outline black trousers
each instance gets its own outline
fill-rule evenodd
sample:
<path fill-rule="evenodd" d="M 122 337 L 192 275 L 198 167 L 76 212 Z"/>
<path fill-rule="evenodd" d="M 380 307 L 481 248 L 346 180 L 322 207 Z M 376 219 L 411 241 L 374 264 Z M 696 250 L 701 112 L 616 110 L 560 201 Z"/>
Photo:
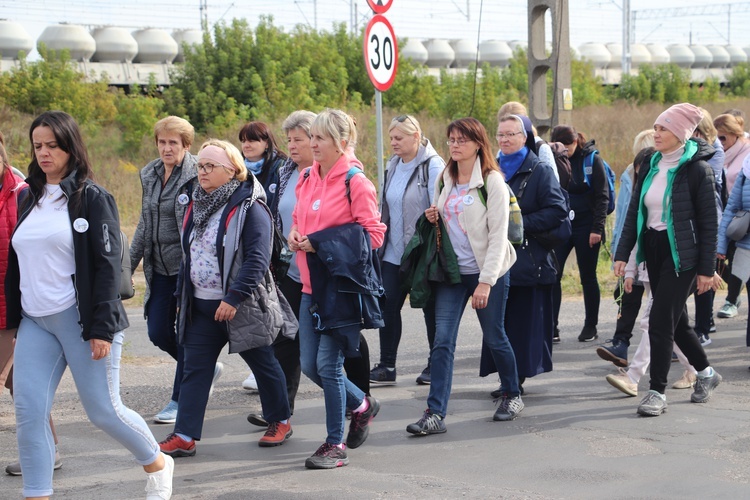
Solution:
<path fill-rule="evenodd" d="M 291 412 L 293 415 L 295 398 L 299 388 L 301 373 L 299 339 L 298 334 L 292 339 L 279 335 L 273 345 L 275 355 L 284 373 L 286 380 L 288 400 Z M 280 291 L 288 301 L 298 320 L 302 289 L 302 284 L 298 283 L 287 276 L 282 281 L 279 286 Z"/>
<path fill-rule="evenodd" d="M 643 239 L 647 267 L 653 298 L 653 302 L 649 319 L 649 337 L 651 345 L 650 389 L 663 394 L 666 388 L 674 342 L 682 351 L 692 366 L 699 372 L 709 366 L 709 362 L 694 330 L 690 325 L 687 310 L 687 299 L 694 292 L 697 272 L 696 268 L 676 272 L 668 237 L 667 231 L 647 230 Z"/>
<path fill-rule="evenodd" d="M 644 286 L 641 284 L 634 284 L 630 293 L 626 293 L 620 288 L 619 283 L 614 292 L 615 300 L 618 300 L 621 295 L 620 310 L 620 315 L 617 319 L 615 332 L 613 336 L 613 340 L 618 340 L 629 346 L 633 329 L 637 320 L 642 303 L 642 299 L 644 292 Z"/>

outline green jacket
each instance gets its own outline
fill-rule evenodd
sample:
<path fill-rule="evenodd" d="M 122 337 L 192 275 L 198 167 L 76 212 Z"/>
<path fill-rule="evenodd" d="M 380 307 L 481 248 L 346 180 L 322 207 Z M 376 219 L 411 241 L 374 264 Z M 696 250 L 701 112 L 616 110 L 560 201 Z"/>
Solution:
<path fill-rule="evenodd" d="M 442 219 L 439 220 L 439 229 L 441 237 L 441 244 L 439 249 L 437 242 L 438 237 L 436 225 L 429 223 L 423 213 L 417 221 L 415 233 L 407 245 L 403 254 L 399 272 L 403 291 L 410 294 L 410 304 L 412 308 L 424 308 L 431 297 L 433 284 L 438 283 L 456 284 L 461 282 L 461 277 L 458 266 L 457 259 Z"/>

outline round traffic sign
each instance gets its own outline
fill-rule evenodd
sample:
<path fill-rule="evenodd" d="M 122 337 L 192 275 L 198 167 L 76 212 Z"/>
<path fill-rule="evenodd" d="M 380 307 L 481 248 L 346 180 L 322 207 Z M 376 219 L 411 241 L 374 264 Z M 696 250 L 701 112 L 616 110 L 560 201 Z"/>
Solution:
<path fill-rule="evenodd" d="M 396 76 L 398 64 L 398 47 L 393 27 L 384 16 L 377 14 L 372 17 L 365 30 L 364 45 L 364 56 L 369 78 L 377 90 L 384 92 L 393 84 Z"/>
<path fill-rule="evenodd" d="M 377 14 L 383 14 L 392 6 L 393 0 L 366 0 L 371 9 Z"/>

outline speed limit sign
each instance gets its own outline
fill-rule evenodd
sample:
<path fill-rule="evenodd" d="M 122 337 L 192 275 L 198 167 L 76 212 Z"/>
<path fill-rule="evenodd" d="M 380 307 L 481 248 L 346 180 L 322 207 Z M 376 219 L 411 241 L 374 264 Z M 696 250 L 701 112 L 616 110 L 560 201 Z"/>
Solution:
<path fill-rule="evenodd" d="M 398 64 L 398 47 L 393 27 L 383 15 L 375 14 L 369 22 L 365 30 L 364 49 L 364 56 L 369 78 L 377 90 L 383 92 L 389 89 L 395 80 Z"/>

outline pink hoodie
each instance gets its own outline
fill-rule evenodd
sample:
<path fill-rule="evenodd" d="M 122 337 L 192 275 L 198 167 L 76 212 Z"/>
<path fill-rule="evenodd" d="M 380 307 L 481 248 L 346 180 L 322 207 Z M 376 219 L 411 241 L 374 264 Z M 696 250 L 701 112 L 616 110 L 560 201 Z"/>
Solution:
<path fill-rule="evenodd" d="M 382 246 L 387 226 L 381 222 L 381 216 L 378 210 L 377 194 L 374 184 L 363 175 L 356 175 L 351 178 L 350 183 L 351 205 L 346 195 L 346 175 L 352 165 L 363 169 L 361 162 L 352 155 L 343 155 L 333 166 L 323 180 L 320 176 L 320 165 L 314 161 L 307 179 L 300 177 L 296 189 L 297 202 L 292 215 L 293 223 L 302 236 L 324 229 L 348 223 L 355 222 L 363 226 L 370 235 L 373 249 Z M 311 293 L 310 279 L 305 252 L 298 251 L 297 260 L 304 293 Z"/>

